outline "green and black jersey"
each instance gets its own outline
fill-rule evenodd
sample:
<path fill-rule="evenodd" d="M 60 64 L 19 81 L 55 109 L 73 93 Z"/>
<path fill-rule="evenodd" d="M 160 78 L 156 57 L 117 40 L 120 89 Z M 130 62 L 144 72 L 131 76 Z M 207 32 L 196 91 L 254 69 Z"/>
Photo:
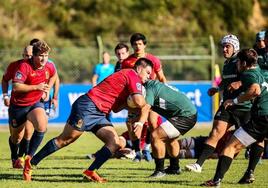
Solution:
<path fill-rule="evenodd" d="M 196 114 L 197 112 L 196 108 L 195 107 L 192 103 L 190 99 L 188 99 L 186 95 L 181 92 L 176 88 L 170 87 L 172 86 L 167 85 L 155 80 L 150 80 L 143 85 L 146 89 L 146 102 L 152 106 L 152 110 L 158 113 L 168 119 L 173 117 L 178 116 L 188 117 Z"/>
<path fill-rule="evenodd" d="M 241 81 L 240 80 L 240 74 L 237 69 L 237 63 L 238 59 L 236 55 L 234 55 L 234 56 L 224 62 L 224 64 L 222 72 L 222 80 L 219 87 L 223 92 L 223 102 L 228 99 L 233 99 L 237 97 L 241 92 L 241 88 L 240 88 L 237 90 L 231 92 L 226 88 L 233 82 Z M 246 102 L 235 105 L 234 108 L 238 110 L 248 111 L 251 107 L 251 103 L 248 101 L 246 101 Z"/>
<path fill-rule="evenodd" d="M 257 115 L 259 116 L 268 115 L 268 84 L 266 81 L 259 68 L 254 68 L 256 69 L 251 69 L 244 71 L 241 75 L 242 87 L 243 91 L 245 91 L 253 84 L 259 84 L 261 88 L 261 92 L 260 96 L 256 97 L 253 102 L 252 111 L 252 113 Z"/>

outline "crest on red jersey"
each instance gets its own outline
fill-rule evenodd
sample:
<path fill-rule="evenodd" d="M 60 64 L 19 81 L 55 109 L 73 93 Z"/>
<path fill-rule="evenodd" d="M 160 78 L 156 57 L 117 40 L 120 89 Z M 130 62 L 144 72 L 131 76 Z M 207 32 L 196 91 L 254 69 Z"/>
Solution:
<path fill-rule="evenodd" d="M 17 79 L 21 79 L 22 77 L 22 73 L 20 72 L 16 72 L 15 77 Z"/>
<path fill-rule="evenodd" d="M 136 83 L 136 86 L 139 91 L 142 91 L 142 87 L 141 83 Z"/>

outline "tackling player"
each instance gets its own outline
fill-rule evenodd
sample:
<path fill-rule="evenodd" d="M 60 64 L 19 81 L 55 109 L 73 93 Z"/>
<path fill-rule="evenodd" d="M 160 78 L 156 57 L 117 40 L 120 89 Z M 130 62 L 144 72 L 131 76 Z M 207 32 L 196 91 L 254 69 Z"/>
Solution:
<path fill-rule="evenodd" d="M 118 136 L 111 122 L 107 119 L 107 115 L 112 111 L 117 112 L 127 107 L 127 99 L 129 95 L 131 95 L 137 107 L 141 108 L 146 104 L 143 96 L 142 95 L 142 84 L 148 80 L 153 68 L 152 62 L 144 58 L 140 58 L 136 63 L 133 69 L 125 69 L 112 74 L 96 86 L 80 97 L 73 103 L 71 113 L 61 134 L 55 138 L 51 139 L 32 159 L 30 163 L 26 163 L 28 170 L 28 175 L 30 180 L 31 174 L 30 175 L 31 165 L 37 165 L 42 159 L 73 142 L 80 137 L 83 133 L 85 131 L 94 133 L 99 139 L 103 141 L 105 145 L 97 152 L 96 151 L 95 159 L 88 169 L 83 172 L 83 176 L 90 181 L 102 183 L 106 182 L 107 180 L 99 176 L 96 171 L 110 158 L 115 151 L 119 149 L 120 145 Z"/>

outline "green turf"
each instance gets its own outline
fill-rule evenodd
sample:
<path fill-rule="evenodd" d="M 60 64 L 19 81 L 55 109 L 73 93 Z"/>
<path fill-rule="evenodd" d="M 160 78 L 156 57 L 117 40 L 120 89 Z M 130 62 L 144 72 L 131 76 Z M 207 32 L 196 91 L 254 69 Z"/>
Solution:
<path fill-rule="evenodd" d="M 111 159 L 98 171 L 101 175 L 109 180 L 109 182 L 105 184 L 101 184 L 83 181 L 81 173 L 90 165 L 92 161 L 85 158 L 85 154 L 94 152 L 103 145 L 102 143 L 91 134 L 85 133 L 81 138 L 71 145 L 55 153 L 40 163 L 37 169 L 33 170 L 33 182 L 24 182 L 22 179 L 22 170 L 11 169 L 10 154 L 7 140 L 9 135 L 7 130 L 6 130 L 0 132 L 0 188 L 9 187 L 15 188 L 20 187 L 30 187 L 39 188 L 44 187 L 48 188 L 63 187 L 68 187 L 72 188 L 77 187 L 93 187 L 116 188 L 139 188 L 144 187 L 149 188 L 194 187 L 199 187 L 200 183 L 213 177 L 217 160 L 209 160 L 205 162 L 203 174 L 197 174 L 183 171 L 183 174 L 169 176 L 159 179 L 153 179 L 146 178 L 153 172 L 154 166 L 154 162 L 149 163 L 144 161 L 140 163 L 134 163 L 129 160 L 125 160 Z M 247 185 L 238 185 L 236 183 L 242 175 L 247 166 L 247 162 L 243 157 L 243 153 L 241 153 L 233 163 L 230 169 L 227 173 L 222 184 L 222 187 L 247 187 Z M 250 187 L 268 187 L 268 160 L 262 160 L 262 164 L 259 164 L 255 172 L 256 180 Z M 61 132 L 61 128 L 59 129 L 53 129 L 48 131 L 42 144 L 42 146 L 50 139 Z M 205 134 L 210 130 L 207 129 L 194 129 L 185 136 Z M 185 159 L 180 161 L 182 169 L 188 163 L 194 162 L 194 160 L 187 160 Z"/>

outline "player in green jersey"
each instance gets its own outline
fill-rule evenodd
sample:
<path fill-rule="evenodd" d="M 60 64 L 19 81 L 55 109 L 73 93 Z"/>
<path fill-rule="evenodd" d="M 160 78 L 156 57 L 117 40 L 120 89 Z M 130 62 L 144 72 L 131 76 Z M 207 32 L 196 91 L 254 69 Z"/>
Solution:
<path fill-rule="evenodd" d="M 134 126 L 140 129 L 145 121 L 149 118 L 155 117 L 150 110 L 156 112 L 168 120 L 152 131 L 152 146 L 153 154 L 156 166 L 154 173 L 149 177 L 156 178 L 162 177 L 168 174 L 180 174 L 179 159 L 178 160 L 179 152 L 179 145 L 177 139 L 180 135 L 183 135 L 191 129 L 195 125 L 197 118 L 197 110 L 188 97 L 177 89 L 155 80 L 150 80 L 143 85 L 146 89 L 146 100 L 147 104 L 141 111 L 141 117 L 139 122 L 135 122 Z M 164 163 L 166 148 L 170 158 L 170 166 L 166 169 L 164 169 Z"/>
<path fill-rule="evenodd" d="M 222 74 L 222 80 L 218 88 L 213 87 L 208 90 L 208 95 L 213 96 L 217 92 L 222 92 L 223 99 L 221 100 L 223 101 L 220 106 L 214 117 L 213 126 L 208 138 L 205 143 L 201 154 L 195 163 L 186 165 L 186 170 L 195 172 L 200 173 L 202 172 L 202 167 L 205 161 L 214 151 L 216 147 L 218 142 L 229 128 L 234 125 L 237 129 L 241 124 L 245 124 L 249 120 L 250 116 L 250 110 L 251 106 L 250 102 L 246 102 L 235 105 L 234 104 L 231 108 L 225 109 L 222 103 L 228 99 L 234 99 L 240 94 L 241 90 L 239 89 L 241 85 L 239 73 L 236 66 L 237 64 L 237 54 L 239 50 L 239 42 L 238 38 L 234 35 L 229 34 L 223 37 L 221 41 L 223 55 L 226 60 L 223 67 Z"/>
<path fill-rule="evenodd" d="M 227 109 L 233 106 L 241 103 L 245 101 L 252 101 L 251 117 L 249 122 L 241 126 L 234 134 L 226 145 L 219 159 L 215 175 L 213 179 L 208 181 L 203 184 L 205 186 L 218 186 L 222 180 L 225 174 L 228 170 L 232 162 L 235 152 L 239 151 L 243 148 L 257 142 L 261 142 L 268 137 L 268 84 L 265 79 L 257 65 L 257 52 L 252 49 L 243 49 L 238 54 L 238 69 L 241 73 L 242 91 L 244 92 L 234 99 L 229 99 L 224 102 L 224 107 Z M 262 153 L 261 146 L 257 152 Z M 249 180 L 251 174 L 249 172 Z M 252 183 L 250 182 L 244 182 L 247 183 Z"/>

